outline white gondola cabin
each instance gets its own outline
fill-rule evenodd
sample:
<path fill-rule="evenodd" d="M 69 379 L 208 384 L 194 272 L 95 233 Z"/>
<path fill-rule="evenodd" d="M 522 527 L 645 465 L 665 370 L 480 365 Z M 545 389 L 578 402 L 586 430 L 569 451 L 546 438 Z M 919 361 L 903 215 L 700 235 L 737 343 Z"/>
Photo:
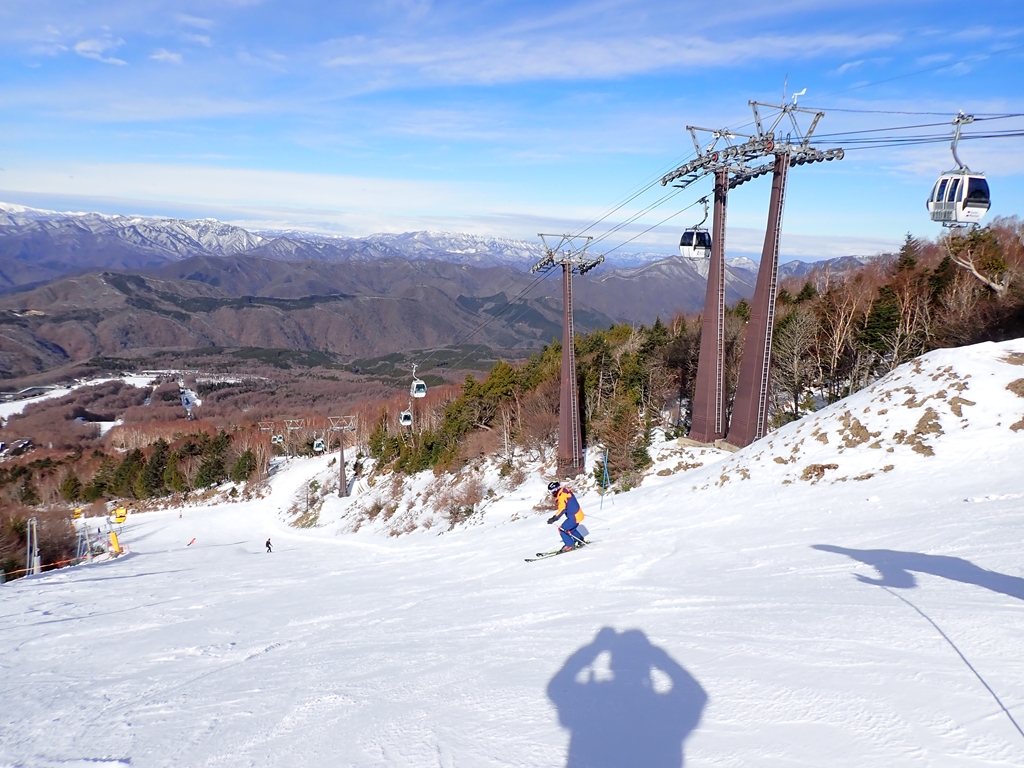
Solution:
<path fill-rule="evenodd" d="M 422 398 L 426 396 L 427 390 L 426 385 L 424 381 L 416 377 L 416 365 L 414 365 L 412 370 L 413 380 L 410 389 L 410 396 L 416 398 Z"/>
<path fill-rule="evenodd" d="M 711 254 L 711 235 L 707 230 L 698 228 L 685 230 L 682 235 L 679 245 L 679 249 L 681 256 L 688 258 L 710 258 Z"/>
<path fill-rule="evenodd" d="M 988 184 L 983 173 L 973 172 L 960 160 L 957 151 L 962 125 L 972 123 L 975 118 L 960 111 L 952 123 L 956 127 L 950 149 L 957 168 L 941 175 L 934 185 L 927 202 L 927 208 L 932 220 L 951 227 L 969 225 L 977 225 L 990 209 L 991 201 Z"/>
<path fill-rule="evenodd" d="M 710 258 L 711 254 L 712 242 L 710 232 L 702 226 L 707 219 L 709 210 L 708 198 L 706 197 L 698 201 L 703 205 L 704 217 L 696 226 L 685 230 L 680 239 L 679 248 L 681 256 L 688 258 Z"/>
<path fill-rule="evenodd" d="M 932 220 L 946 225 L 969 224 L 978 224 L 987 213 L 991 204 L 989 188 L 984 175 L 964 169 L 944 173 L 936 182 L 927 202 L 927 207 Z"/>
<path fill-rule="evenodd" d="M 399 424 L 404 427 L 411 427 L 412 425 L 413 419 L 411 410 L 403 410 L 399 415 Z"/>

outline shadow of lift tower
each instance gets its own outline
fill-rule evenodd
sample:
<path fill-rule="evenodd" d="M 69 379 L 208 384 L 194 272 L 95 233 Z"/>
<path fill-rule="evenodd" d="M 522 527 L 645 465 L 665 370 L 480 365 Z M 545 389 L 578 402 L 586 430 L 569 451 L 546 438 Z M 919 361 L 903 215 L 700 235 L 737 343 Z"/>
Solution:
<path fill-rule="evenodd" d="M 539 234 L 547 254 L 530 269 L 531 273 L 545 274 L 560 265 L 562 269 L 563 297 L 563 325 L 558 448 L 558 472 L 560 477 L 570 478 L 578 476 L 583 470 L 582 436 L 579 413 L 579 398 L 575 359 L 572 296 L 572 274 L 583 275 L 604 261 L 604 256 L 589 257 L 585 254 L 593 237 L 563 235 Z M 547 238 L 559 238 L 558 244 L 552 248 Z"/>
<path fill-rule="evenodd" d="M 810 139 L 824 112 L 798 107 L 795 95 L 792 104 L 773 105 L 750 100 L 757 131 L 756 135 L 687 126 L 698 157 L 663 177 L 660 183 L 684 189 L 706 175 L 714 175 L 714 203 L 712 244 L 689 437 L 702 444 L 723 440 L 731 446 L 743 447 L 765 436 L 770 379 L 772 333 L 777 290 L 778 250 L 788 168 L 793 166 L 844 158 L 842 148 L 823 151 L 809 145 Z M 770 172 L 773 176 L 767 224 L 731 420 L 727 425 L 724 381 L 725 245 L 727 191 Z M 807 132 L 802 132 L 795 117 L 799 112 L 814 115 Z M 758 109 L 779 110 L 766 130 Z M 793 132 L 776 136 L 776 130 L 788 118 Z M 698 132 L 710 134 L 711 140 L 703 147 L 698 139 Z M 771 156 L 772 162 L 752 165 Z"/>

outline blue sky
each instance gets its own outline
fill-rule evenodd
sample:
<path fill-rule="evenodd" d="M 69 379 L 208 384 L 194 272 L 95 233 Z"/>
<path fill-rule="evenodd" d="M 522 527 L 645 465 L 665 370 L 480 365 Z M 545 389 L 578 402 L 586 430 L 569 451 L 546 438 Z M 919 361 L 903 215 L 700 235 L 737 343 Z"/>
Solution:
<path fill-rule="evenodd" d="M 751 120 L 748 99 L 779 102 L 788 76 L 788 93 L 807 88 L 800 104 L 826 109 L 818 134 L 946 122 L 960 109 L 979 114 L 1024 113 L 1024 8 L 1019 1 L 961 2 L 790 1 L 721 3 L 600 1 L 587 3 L 397 0 L 362 3 L 260 0 L 0 0 L 0 200 L 48 208 L 213 217 L 257 228 L 295 227 L 348 234 L 433 229 L 535 239 L 537 232 L 574 231 L 693 153 L 686 124 L 740 129 Z M 806 258 L 876 252 L 896 245 L 905 233 L 934 236 L 923 202 L 936 175 L 953 165 L 947 144 L 849 152 L 842 162 L 795 168 L 790 177 L 783 238 L 783 256 Z M 988 173 L 994 196 L 993 215 L 1024 214 L 1024 137 L 963 143 L 960 155 L 971 167 Z M 626 244 L 630 238 L 709 192 L 710 181 L 698 184 L 598 245 L 671 252 L 682 227 L 701 218 L 696 207 Z M 767 178 L 735 190 L 730 199 L 729 255 L 759 253 L 767 205 Z M 596 235 L 665 193 L 659 185 L 589 232 Z M 971 125 L 966 131 L 1024 129 L 1024 118 Z"/>

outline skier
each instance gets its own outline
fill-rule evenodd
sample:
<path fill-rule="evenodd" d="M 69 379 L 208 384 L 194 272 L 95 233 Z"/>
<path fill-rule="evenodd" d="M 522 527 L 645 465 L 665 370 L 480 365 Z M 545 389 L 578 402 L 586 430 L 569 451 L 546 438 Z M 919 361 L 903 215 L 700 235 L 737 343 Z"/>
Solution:
<path fill-rule="evenodd" d="M 547 524 L 553 524 L 564 514 L 566 519 L 565 523 L 558 528 L 564 545 L 561 551 L 569 551 L 584 544 L 584 540 L 577 532 L 577 527 L 584 518 L 583 512 L 572 490 L 553 480 L 548 486 L 549 492 L 555 497 L 557 506 L 557 513 L 547 520 Z"/>
<path fill-rule="evenodd" d="M 271 539 L 269 537 L 266 542 L 266 549 L 267 553 L 271 553 L 272 551 Z"/>

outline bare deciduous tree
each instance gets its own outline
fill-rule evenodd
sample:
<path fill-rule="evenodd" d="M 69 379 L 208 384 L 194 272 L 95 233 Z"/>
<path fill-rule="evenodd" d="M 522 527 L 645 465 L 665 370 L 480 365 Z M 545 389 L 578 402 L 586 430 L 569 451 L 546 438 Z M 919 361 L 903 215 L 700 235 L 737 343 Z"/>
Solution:
<path fill-rule="evenodd" d="M 984 285 L 1001 297 L 1006 291 L 1009 285 L 1011 273 L 1003 256 L 994 230 L 987 227 L 967 231 L 951 230 L 944 240 L 945 249 L 951 260 L 958 266 L 966 270 Z"/>
<path fill-rule="evenodd" d="M 816 371 L 814 359 L 811 353 L 817 339 L 817 320 L 810 308 L 798 306 L 777 321 L 773 336 L 772 374 L 775 385 L 785 396 L 780 406 L 791 414 L 794 419 L 799 417 L 800 404 L 805 393 L 812 384 Z"/>
<path fill-rule="evenodd" d="M 522 440 L 527 448 L 536 452 L 541 461 L 546 461 L 549 452 L 554 446 L 557 438 L 560 402 L 560 380 L 554 379 L 542 383 L 529 399 L 524 403 L 521 427 Z"/>
<path fill-rule="evenodd" d="M 868 281 L 856 277 L 851 279 L 829 281 L 827 290 L 822 292 L 818 307 L 820 327 L 820 334 L 816 358 L 818 377 L 824 399 L 829 402 L 837 401 L 848 388 L 856 354 L 856 336 L 858 325 L 870 304 L 874 289 Z"/>

